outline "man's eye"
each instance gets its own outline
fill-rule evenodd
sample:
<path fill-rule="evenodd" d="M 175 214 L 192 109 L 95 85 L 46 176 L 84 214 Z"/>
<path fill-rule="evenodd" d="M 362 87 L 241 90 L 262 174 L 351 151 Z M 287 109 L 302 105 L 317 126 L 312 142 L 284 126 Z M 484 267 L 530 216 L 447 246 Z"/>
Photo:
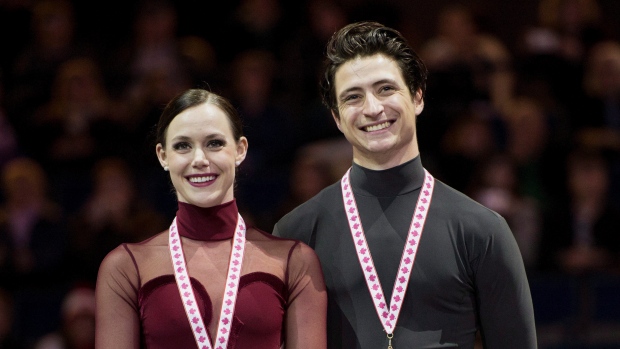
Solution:
<path fill-rule="evenodd" d="M 360 98 L 360 96 L 358 95 L 349 95 L 344 98 L 344 102 L 347 102 L 354 101 Z"/>
<path fill-rule="evenodd" d="M 382 86 L 380 90 L 383 92 L 386 91 L 390 91 L 395 89 L 391 86 Z"/>

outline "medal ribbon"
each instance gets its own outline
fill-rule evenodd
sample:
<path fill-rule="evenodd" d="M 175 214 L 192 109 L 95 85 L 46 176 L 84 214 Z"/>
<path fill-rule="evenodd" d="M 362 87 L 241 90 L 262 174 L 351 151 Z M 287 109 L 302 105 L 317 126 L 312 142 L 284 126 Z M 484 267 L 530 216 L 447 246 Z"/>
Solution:
<path fill-rule="evenodd" d="M 184 308 L 198 348 L 203 349 L 212 349 L 204 322 L 198 309 L 195 297 L 188 274 L 180 237 L 177 230 L 176 217 L 175 217 L 169 229 L 169 245 L 176 281 Z M 216 349 L 226 349 L 228 342 L 238 290 L 239 278 L 243 259 L 245 244 L 246 227 L 241 215 L 238 215 L 238 220 L 230 256 L 226 283 L 217 331 L 215 335 L 216 339 L 214 344 Z"/>
<path fill-rule="evenodd" d="M 354 196 L 350 183 L 350 167 L 341 180 L 341 185 L 344 205 L 357 254 L 371 297 L 378 315 L 390 342 L 396 325 L 409 281 L 419 243 L 429 208 L 434 187 L 434 177 L 424 168 L 424 181 L 419 195 L 402 256 L 389 307 L 386 303 L 384 294 L 369 250 Z"/>

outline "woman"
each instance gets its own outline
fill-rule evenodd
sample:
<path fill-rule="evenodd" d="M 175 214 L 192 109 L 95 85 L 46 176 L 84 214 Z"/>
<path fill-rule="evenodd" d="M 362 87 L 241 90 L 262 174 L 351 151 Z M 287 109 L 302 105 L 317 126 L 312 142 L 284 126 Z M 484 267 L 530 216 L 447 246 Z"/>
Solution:
<path fill-rule="evenodd" d="M 168 171 L 178 199 L 178 212 L 169 229 L 138 244 L 123 244 L 109 253 L 101 264 L 96 287 L 97 311 L 96 347 L 100 349 L 111 348 L 325 348 L 326 295 L 321 267 L 312 249 L 298 241 L 278 238 L 252 227 L 247 227 L 238 212 L 233 191 L 236 167 L 244 160 L 248 147 L 237 112 L 228 101 L 217 95 L 201 89 L 191 89 L 176 97 L 164 109 L 158 124 L 156 153 L 164 170 Z"/>

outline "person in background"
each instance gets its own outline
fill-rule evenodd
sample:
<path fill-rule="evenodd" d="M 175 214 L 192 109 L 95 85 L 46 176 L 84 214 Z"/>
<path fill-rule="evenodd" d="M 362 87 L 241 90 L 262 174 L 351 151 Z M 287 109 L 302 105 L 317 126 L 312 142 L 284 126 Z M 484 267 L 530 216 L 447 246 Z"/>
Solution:
<path fill-rule="evenodd" d="M 15 307 L 12 295 L 5 288 L 0 288 L 0 348 L 7 349 L 23 349 L 27 347 L 24 344 L 14 331 Z"/>
<path fill-rule="evenodd" d="M 106 254 L 123 242 L 136 242 L 141 241 L 168 227 L 167 216 L 154 209 L 150 203 L 142 198 L 137 189 L 136 181 L 131 167 L 127 161 L 119 157 L 110 156 L 97 161 L 91 171 L 92 189 L 80 210 L 68 217 L 68 244 L 66 273 L 70 275 L 72 282 L 95 283 L 99 266 Z"/>
<path fill-rule="evenodd" d="M 620 268 L 620 238 L 618 234 L 620 230 L 620 209 L 609 197 L 610 167 L 609 161 L 600 150 L 583 147 L 578 147 L 571 152 L 566 162 L 568 196 L 564 203 L 548 209 L 545 214 L 544 231 L 540 256 L 545 270 L 553 270 L 573 274 L 580 274 L 588 272 L 617 272 Z"/>
<path fill-rule="evenodd" d="M 271 52 L 264 50 L 244 50 L 232 62 L 231 73 L 230 98 L 231 102 L 243 117 L 245 134 L 253 141 L 253 150 L 245 159 L 244 170 L 237 179 L 238 190 L 237 201 L 241 209 L 253 212 L 254 220 L 258 226 L 272 227 L 275 221 L 273 214 L 286 198 L 286 181 L 289 175 L 288 164 L 292 161 L 296 147 L 297 132 L 293 115 L 278 101 L 276 84 L 279 63 Z M 278 141 L 273 143 L 273 135 L 277 135 Z"/>
<path fill-rule="evenodd" d="M 100 266 L 96 288 L 96 347 L 100 349 L 125 347 L 172 348 L 282 348 L 325 348 L 326 328 L 326 293 L 320 264 L 313 250 L 299 241 L 275 237 L 254 227 L 246 225 L 237 207 L 234 190 L 237 169 L 247 156 L 248 141 L 242 134 L 242 126 L 236 110 L 228 100 L 204 89 L 190 89 L 173 98 L 163 111 L 157 127 L 156 153 L 162 167 L 168 172 L 178 200 L 178 210 L 169 229 L 141 242 L 122 244 L 108 254 Z"/>
<path fill-rule="evenodd" d="M 95 349 L 95 290 L 89 286 L 77 286 L 69 290 L 63 299 L 60 311 L 61 315 L 60 326 L 58 329 L 43 336 L 35 343 L 34 349 Z"/>
<path fill-rule="evenodd" d="M 327 45 L 325 70 L 321 84 L 324 102 L 330 109 L 337 126 L 353 147 L 353 163 L 340 182 L 334 183 L 283 217 L 274 227 L 272 234 L 301 240 L 314 248 L 321 262 L 328 294 L 328 348 L 434 348 L 447 347 L 474 348 L 478 332 L 485 349 L 530 349 L 538 347 L 531 294 L 522 258 L 516 241 L 504 218 L 434 178 L 423 166 L 417 140 L 416 121 L 423 109 L 427 69 L 399 31 L 375 22 L 355 22 L 336 31 Z"/>
<path fill-rule="evenodd" d="M 40 163 L 29 157 L 20 156 L 12 159 L 3 167 L 1 176 L 3 193 L 5 200 L 0 207 L 0 287 L 4 287 L 13 297 L 16 309 L 15 318 L 15 330 L 25 342 L 29 342 L 53 328 L 55 322 L 54 311 L 61 302 L 62 294 L 66 281 L 66 276 L 62 268 L 66 250 L 67 229 L 64 222 L 65 212 L 51 191 L 47 173 Z"/>
<path fill-rule="evenodd" d="M 49 171 L 50 186 L 56 191 L 59 201 L 68 212 L 73 212 L 83 203 L 89 179 L 88 169 L 103 155 L 123 154 L 127 146 L 125 142 L 124 127 L 115 117 L 117 104 L 111 97 L 105 84 L 100 65 L 95 59 L 86 56 L 68 59 L 60 65 L 56 73 L 49 100 L 36 109 L 32 119 L 30 135 L 39 142 L 25 142 L 23 147 Z"/>
<path fill-rule="evenodd" d="M 465 193 L 485 206 L 502 215 L 506 220 L 514 235 L 520 250 L 527 271 L 536 271 L 539 266 L 539 252 L 542 229 L 542 212 L 539 201 L 528 195 L 524 194 L 518 186 L 519 182 L 517 165 L 511 157 L 503 153 L 499 153 L 488 157 L 479 167 L 468 189 Z"/>

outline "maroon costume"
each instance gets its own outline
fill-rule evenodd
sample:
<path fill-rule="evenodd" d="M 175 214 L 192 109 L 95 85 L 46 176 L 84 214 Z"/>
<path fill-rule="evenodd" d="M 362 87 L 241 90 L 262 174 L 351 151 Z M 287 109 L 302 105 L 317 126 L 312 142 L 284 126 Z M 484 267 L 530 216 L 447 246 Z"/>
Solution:
<path fill-rule="evenodd" d="M 278 349 L 284 343 L 308 342 L 317 333 L 324 334 L 324 329 L 311 328 L 322 324 L 305 323 L 303 314 L 311 313 L 325 316 L 322 274 L 319 263 L 312 249 L 296 240 L 278 238 L 254 228 L 248 228 L 246 245 L 237 300 L 228 348 Z M 168 232 L 166 231 L 140 243 L 121 245 L 109 253 L 100 267 L 97 285 L 97 330 L 110 335 L 105 338 L 106 346 L 122 348 L 196 348 L 194 337 L 183 307 L 175 279 L 168 246 Z M 187 265 L 198 305 L 211 338 L 216 330 L 222 301 L 231 246 L 231 241 L 237 222 L 237 207 L 234 201 L 207 209 L 180 202 L 177 214 L 177 222 Z M 285 331 L 287 326 L 295 326 L 296 331 Z"/>

